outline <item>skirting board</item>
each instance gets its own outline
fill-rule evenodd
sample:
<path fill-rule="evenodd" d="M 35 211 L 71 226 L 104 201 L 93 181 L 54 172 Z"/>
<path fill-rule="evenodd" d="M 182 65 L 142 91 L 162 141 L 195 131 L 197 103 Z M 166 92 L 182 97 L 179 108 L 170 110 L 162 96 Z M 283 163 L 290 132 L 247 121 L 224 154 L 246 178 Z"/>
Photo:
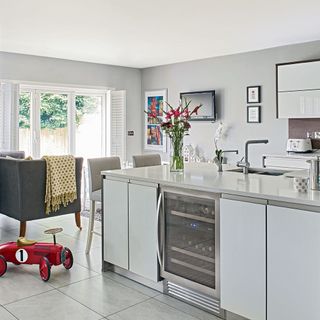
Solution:
<path fill-rule="evenodd" d="M 135 274 L 129 271 L 111 264 L 106 262 L 105 261 L 103 267 L 102 272 L 111 271 L 143 285 L 148 287 L 161 293 L 164 293 L 164 290 L 163 281 L 158 281 L 160 282 L 156 283 L 150 280 Z"/>

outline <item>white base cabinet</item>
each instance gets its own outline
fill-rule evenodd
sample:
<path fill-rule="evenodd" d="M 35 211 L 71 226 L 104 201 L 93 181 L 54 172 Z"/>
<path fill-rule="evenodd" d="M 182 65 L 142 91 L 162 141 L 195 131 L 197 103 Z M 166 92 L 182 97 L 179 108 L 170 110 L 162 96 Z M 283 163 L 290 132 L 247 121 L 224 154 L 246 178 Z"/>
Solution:
<path fill-rule="evenodd" d="M 104 179 L 104 261 L 111 263 L 145 278 L 156 282 L 158 281 L 157 238 L 157 198 L 158 188 L 156 184 L 144 184 L 125 181 Z"/>
<path fill-rule="evenodd" d="M 266 224 L 266 205 L 225 199 L 221 199 L 220 206 L 220 233 L 221 237 L 220 242 L 221 268 L 221 306 L 222 308 L 252 320 L 266 320 L 266 232 L 265 228 Z"/>
<path fill-rule="evenodd" d="M 134 184 L 130 183 L 129 186 L 129 270 L 155 282 L 158 282 L 158 273 L 157 246 L 157 236 L 158 232 L 157 227 L 157 187 Z"/>
<path fill-rule="evenodd" d="M 221 307 L 251 320 L 299 320 L 303 319 L 314 320 L 320 319 L 320 213 L 282 207 L 238 201 L 227 199 L 221 199 L 220 225 L 221 239 L 220 249 L 221 253 Z"/>
<path fill-rule="evenodd" d="M 314 320 L 320 320 L 320 213 L 272 206 L 268 206 L 267 233 L 267 282 L 268 292 L 267 296 L 268 306 L 267 308 L 268 320 L 299 320 L 303 319 Z"/>
<path fill-rule="evenodd" d="M 104 260 L 127 270 L 129 266 L 128 255 L 128 183 L 125 181 L 108 180 L 104 178 L 104 197 L 103 202 L 104 208 Z"/>

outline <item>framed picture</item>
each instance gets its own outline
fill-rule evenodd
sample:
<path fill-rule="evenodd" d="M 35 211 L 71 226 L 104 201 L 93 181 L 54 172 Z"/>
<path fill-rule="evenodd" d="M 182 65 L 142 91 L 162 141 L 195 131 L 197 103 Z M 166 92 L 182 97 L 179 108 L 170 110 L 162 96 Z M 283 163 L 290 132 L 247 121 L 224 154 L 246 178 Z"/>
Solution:
<path fill-rule="evenodd" d="M 144 147 L 146 150 L 150 150 L 166 152 L 166 139 L 163 134 L 158 120 L 149 116 L 145 113 L 145 138 Z M 145 106 L 144 110 L 147 112 L 151 112 L 156 114 L 161 122 L 164 116 L 163 111 L 165 107 L 165 101 L 167 101 L 167 89 L 163 89 L 159 90 L 147 91 L 145 93 Z"/>
<path fill-rule="evenodd" d="M 261 107 L 259 106 L 247 106 L 247 123 L 261 123 Z"/>
<path fill-rule="evenodd" d="M 261 101 L 261 86 L 248 86 L 247 89 L 247 103 L 260 103 Z"/>

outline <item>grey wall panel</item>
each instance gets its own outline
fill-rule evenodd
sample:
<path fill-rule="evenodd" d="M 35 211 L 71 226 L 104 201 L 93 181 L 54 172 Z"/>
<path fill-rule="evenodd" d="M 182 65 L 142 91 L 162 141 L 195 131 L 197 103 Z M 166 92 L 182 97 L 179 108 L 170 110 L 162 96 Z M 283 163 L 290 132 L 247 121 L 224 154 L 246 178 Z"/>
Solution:
<path fill-rule="evenodd" d="M 135 135 L 127 138 L 127 158 L 131 161 L 132 155 L 141 153 L 142 144 L 141 143 L 142 129 L 141 115 L 141 71 L 138 69 L 91 63 L 43 57 L 27 55 L 0 52 L 0 79 L 13 80 L 30 81 L 57 84 L 61 84 L 85 86 L 98 86 L 113 87 L 119 90 L 123 89 L 127 91 L 127 130 L 135 130 Z"/>
<path fill-rule="evenodd" d="M 181 63 L 144 69 L 142 73 L 142 97 L 144 90 L 163 88 L 168 88 L 168 100 L 174 105 L 179 102 L 179 92 L 216 89 L 219 118 L 227 128 L 226 134 L 220 144 L 223 149 L 239 149 L 240 155 L 227 154 L 233 163 L 243 156 L 245 140 L 255 138 L 268 138 L 270 142 L 266 145 L 251 147 L 250 152 L 250 161 L 252 165 L 261 166 L 261 154 L 266 153 L 281 153 L 285 152 L 288 127 L 288 121 L 284 119 L 276 119 L 276 87 L 275 64 L 285 62 L 320 58 L 320 41 L 287 46 L 252 52 Z M 192 123 L 190 135 L 185 139 L 185 143 L 192 143 L 197 145 L 207 158 L 213 158 L 213 137 L 218 124 L 206 123 Z M 262 85 L 262 124 L 246 124 L 246 86 Z"/>

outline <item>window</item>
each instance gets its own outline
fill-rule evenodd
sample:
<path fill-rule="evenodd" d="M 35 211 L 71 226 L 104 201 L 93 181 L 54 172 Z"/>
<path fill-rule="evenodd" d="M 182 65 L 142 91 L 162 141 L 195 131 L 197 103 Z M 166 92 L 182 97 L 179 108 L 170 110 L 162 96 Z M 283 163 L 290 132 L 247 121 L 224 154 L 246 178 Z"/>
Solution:
<path fill-rule="evenodd" d="M 32 153 L 31 136 L 31 105 L 32 97 L 31 92 L 21 92 L 19 100 L 19 149 L 25 151 L 26 155 L 31 155 Z"/>
<path fill-rule="evenodd" d="M 110 145 L 111 133 L 106 136 L 107 128 L 107 114 L 112 108 L 107 107 L 107 101 L 112 102 L 108 98 L 110 95 L 110 91 L 87 90 L 58 88 L 47 88 L 41 87 L 37 88 L 21 84 L 19 104 L 19 149 L 24 150 L 26 154 L 38 158 L 44 155 L 53 155 L 73 154 L 85 158 L 100 157 L 106 155 L 110 155 L 110 148 L 107 148 L 107 144 Z"/>
<path fill-rule="evenodd" d="M 69 142 L 68 135 L 68 94 L 45 93 L 41 93 L 40 96 L 40 155 L 59 155 L 68 154 L 69 149 L 68 142 Z"/>
<path fill-rule="evenodd" d="M 45 155 L 73 154 L 84 158 L 86 163 L 87 158 L 115 155 L 120 157 L 122 161 L 126 160 L 125 110 L 126 104 L 126 92 L 106 90 L 63 88 L 25 85 L 20 84 L 19 111 L 19 149 L 25 151 L 27 155 L 31 155 L 35 158 L 39 158 Z"/>
<path fill-rule="evenodd" d="M 100 157 L 104 155 L 105 151 L 103 135 L 104 130 L 103 101 L 103 97 L 101 96 L 78 95 L 75 97 L 76 113 L 76 119 L 75 140 L 76 146 L 75 150 L 75 154 L 81 156 L 85 155 L 87 159 L 88 158 Z"/>

